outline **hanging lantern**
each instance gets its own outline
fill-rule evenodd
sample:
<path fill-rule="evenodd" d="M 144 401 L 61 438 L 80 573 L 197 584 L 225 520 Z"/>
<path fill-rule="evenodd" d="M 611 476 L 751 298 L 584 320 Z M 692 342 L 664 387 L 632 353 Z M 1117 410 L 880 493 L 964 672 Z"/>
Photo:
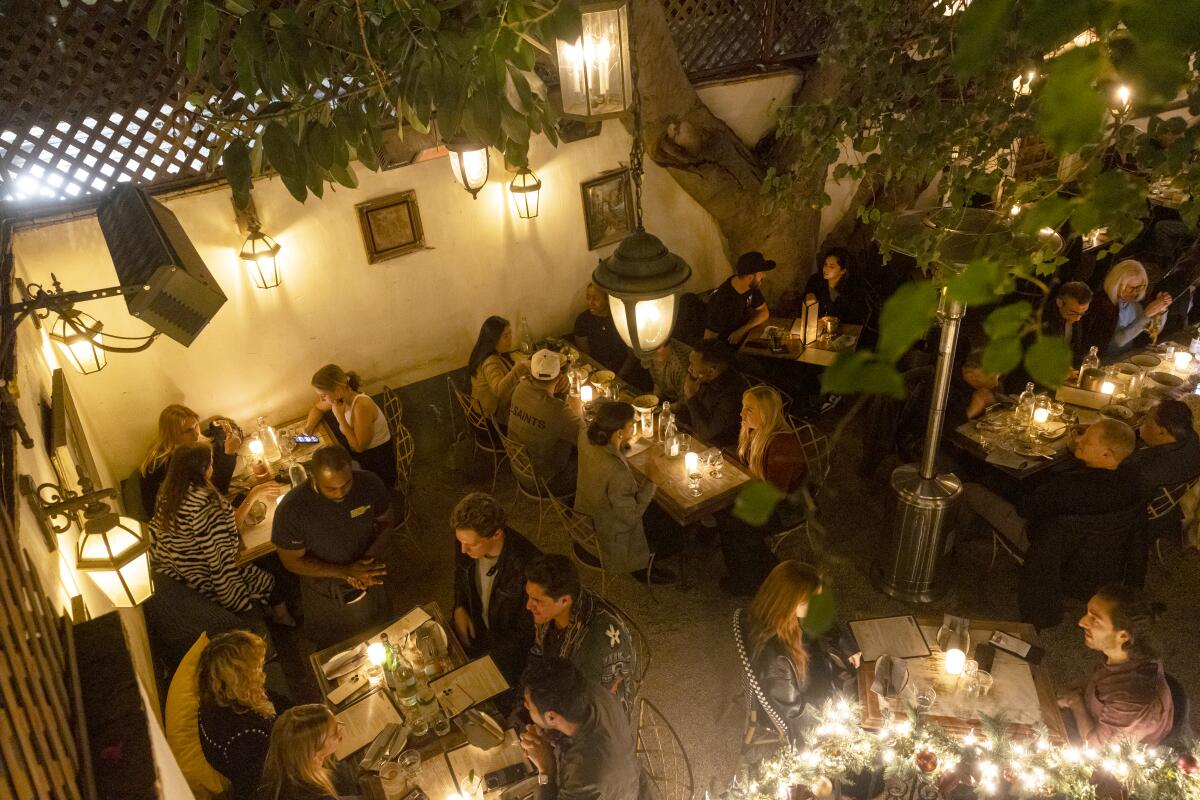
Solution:
<path fill-rule="evenodd" d="M 450 152 L 449 158 L 455 179 L 476 199 L 479 192 L 486 183 L 489 175 L 489 160 L 487 147 L 461 138 L 457 138 L 446 143 L 446 147 Z"/>
<path fill-rule="evenodd" d="M 523 166 L 509 186 L 519 218 L 529 219 L 538 217 L 540 193 L 542 182 L 529 168 Z"/>
<path fill-rule="evenodd" d="M 619 115 L 627 110 L 632 102 L 631 63 L 628 24 L 628 3 L 622 0 L 603 2 L 585 2 L 581 4 L 582 36 L 573 42 L 556 40 L 561 94 L 564 115 L 591 120 Z"/>
<path fill-rule="evenodd" d="M 106 366 L 106 357 L 103 347 L 102 323 L 85 313 L 72 308 L 68 308 L 60 312 L 59 317 L 50 328 L 49 337 L 58 345 L 58 349 L 73 367 L 82 374 L 96 373 Z"/>
<path fill-rule="evenodd" d="M 133 607 L 147 599 L 153 591 L 149 560 L 149 543 L 138 521 L 116 514 L 101 500 L 86 506 L 84 530 L 78 542 L 76 569 L 87 573 L 116 607 Z"/>
<path fill-rule="evenodd" d="M 612 316 L 619 335 L 639 356 L 648 354 L 664 344 L 671 334 L 678 301 L 678 293 L 691 275 L 691 268 L 682 258 L 670 252 L 660 240 L 640 228 L 623 240 L 611 256 L 600 261 L 593 274 L 595 284 L 608 293 Z"/>
<path fill-rule="evenodd" d="M 239 255 L 240 259 L 246 263 L 247 269 L 256 287 L 263 289 L 275 288 L 281 284 L 281 278 L 277 258 L 281 248 L 277 242 L 261 231 L 258 223 L 251 223 L 249 233 Z"/>

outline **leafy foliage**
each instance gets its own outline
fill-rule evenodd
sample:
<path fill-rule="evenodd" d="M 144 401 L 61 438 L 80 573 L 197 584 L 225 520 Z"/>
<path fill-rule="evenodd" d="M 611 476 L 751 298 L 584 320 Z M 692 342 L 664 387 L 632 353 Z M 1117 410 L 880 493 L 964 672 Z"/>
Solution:
<path fill-rule="evenodd" d="M 835 93 L 780 110 L 778 129 L 800 154 L 789 172 L 769 175 L 763 189 L 776 202 L 816 208 L 830 203 L 821 181 L 812 181 L 846 148 L 854 157 L 835 166 L 828 177 L 866 181 L 868 200 L 856 211 L 885 252 L 895 249 L 914 254 L 929 286 L 947 286 L 952 297 L 972 305 L 994 304 L 1017 287 L 1043 291 L 1062 258 L 1031 246 L 1042 227 L 1077 236 L 1104 226 L 1114 249 L 1140 234 L 1151 188 L 1181 190 L 1191 195 L 1179 209 L 1186 223 L 1194 226 L 1200 213 L 1200 85 L 1193 61 L 1200 46 L 1195 0 L 1097 2 L 1093 0 L 905 0 L 813 0 L 809 5 L 825 19 L 827 38 L 819 59 Z M 895 213 L 927 187 L 951 209 L 962 209 L 988 197 L 998 209 L 1014 209 L 1011 238 L 990 238 L 958 274 L 945 270 L 944 235 L 936 229 L 906 230 Z M 884 308 L 877 354 L 848 354 L 823 376 L 826 391 L 896 393 L 896 348 L 912 341 L 916 313 L 890 313 Z M 1040 328 L 1040 304 L 1025 306 L 1026 317 L 995 333 L 986 353 L 989 366 L 1014 368 L 1024 361 L 1040 381 L 1062 374 L 1062 350 L 1040 338 L 1019 334 Z M 1046 145 L 1057 165 L 1040 171 L 1018 166 L 1023 156 Z M 1125 107 L 1117 90 L 1122 84 L 1130 90 L 1133 105 Z M 1185 105 L 1191 117 L 1177 113 Z"/>
<path fill-rule="evenodd" d="M 258 0 L 154 0 L 147 16 L 147 32 L 166 45 L 182 37 L 184 62 L 203 87 L 189 99 L 200 119 L 226 143 L 213 153 L 213 167 L 221 160 L 239 206 L 248 202 L 252 176 L 274 169 L 292 195 L 301 202 L 311 193 L 321 197 L 326 184 L 356 186 L 351 159 L 374 171 L 383 157 L 382 131 L 392 126 L 403 136 L 405 126 L 424 134 L 435 128 L 443 141 L 462 136 L 500 151 L 512 165 L 525 165 L 530 137 L 541 133 L 556 142 L 553 116 L 544 85 L 532 70 L 539 53 L 548 54 L 556 36 L 572 39 L 579 37 L 579 0 L 405 0 L 326 0 L 284 5 Z"/>

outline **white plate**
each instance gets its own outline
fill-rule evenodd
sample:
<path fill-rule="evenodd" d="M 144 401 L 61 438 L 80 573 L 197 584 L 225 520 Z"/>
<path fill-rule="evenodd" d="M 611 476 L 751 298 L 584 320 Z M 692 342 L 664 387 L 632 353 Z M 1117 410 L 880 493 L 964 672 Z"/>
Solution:
<path fill-rule="evenodd" d="M 322 667 L 322 671 L 327 679 L 333 679 L 347 675 L 361 666 L 362 660 L 366 658 L 367 650 L 366 644 L 360 644 L 355 648 L 337 654 L 329 659 Z"/>

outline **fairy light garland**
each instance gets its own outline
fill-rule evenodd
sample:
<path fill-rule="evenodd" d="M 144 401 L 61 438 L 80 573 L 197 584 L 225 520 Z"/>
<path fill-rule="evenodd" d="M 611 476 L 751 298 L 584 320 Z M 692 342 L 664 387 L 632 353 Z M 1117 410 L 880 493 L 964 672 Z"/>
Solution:
<path fill-rule="evenodd" d="M 1116 740 L 1102 747 L 1052 744 L 1047 729 L 1039 726 L 1031 740 L 1013 739 L 1003 718 L 983 719 L 979 729 L 958 736 L 912 712 L 905 718 L 886 716 L 880 730 L 872 732 L 860 728 L 861 707 L 841 697 L 825 704 L 803 745 L 784 749 L 738 775 L 727 793 L 728 800 L 792 800 L 809 797 L 822 798 L 833 796 L 835 783 L 850 779 L 866 770 L 882 769 L 885 779 L 902 780 L 917 778 L 935 785 L 943 796 L 959 786 L 969 786 L 979 797 L 1042 798 L 1052 796 L 1066 800 L 1087 800 L 1116 795 L 1157 800 L 1200 800 L 1200 772 L 1195 749 L 1174 750 Z"/>

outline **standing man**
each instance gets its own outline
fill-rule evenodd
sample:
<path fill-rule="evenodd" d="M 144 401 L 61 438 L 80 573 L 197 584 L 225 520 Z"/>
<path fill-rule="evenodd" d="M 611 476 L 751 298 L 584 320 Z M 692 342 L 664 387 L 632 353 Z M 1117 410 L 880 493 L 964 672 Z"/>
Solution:
<path fill-rule="evenodd" d="M 718 339 L 735 347 L 740 345 L 750 330 L 768 320 L 769 312 L 764 296 L 760 288 L 767 273 L 775 268 L 776 263 L 765 258 L 761 252 L 753 251 L 741 255 L 736 262 L 735 273 L 716 289 L 708 301 L 704 335 L 705 339 Z"/>
<path fill-rule="evenodd" d="M 509 411 L 508 434 L 511 439 L 525 447 L 538 477 L 546 482 L 553 493 L 560 495 L 573 493 L 577 469 L 575 448 L 581 424 L 582 410 L 577 398 L 567 398 L 568 381 L 561 369 L 561 358 L 554 352 L 542 349 L 531 357 L 529 378 L 520 382 L 514 391 Z M 525 486 L 528 491 L 537 492 L 539 487 Z"/>
<path fill-rule="evenodd" d="M 391 493 L 373 473 L 353 469 L 350 454 L 338 444 L 320 447 L 313 455 L 309 483 L 294 488 L 281 499 L 273 520 L 272 541 L 285 568 L 300 577 L 305 636 L 319 649 L 334 644 L 380 621 L 389 609 L 382 583 L 387 567 L 375 559 L 389 540 L 383 534 L 392 527 Z"/>
<path fill-rule="evenodd" d="M 525 610 L 525 569 L 540 551 L 522 535 L 506 525 L 506 512 L 491 495 L 477 492 L 465 496 L 453 509 L 450 522 L 460 547 L 456 561 L 454 627 L 469 656 L 476 659 L 489 653 L 510 685 L 517 685 L 534 641 L 533 619 Z"/>
<path fill-rule="evenodd" d="M 684 402 L 681 408 L 680 421 L 690 427 L 695 435 L 709 446 L 728 447 L 736 445 L 739 437 L 742 396 L 747 387 L 746 381 L 734 366 L 734 353 L 728 345 L 718 340 L 704 340 L 689 355 L 688 377 L 683 386 Z"/>
<path fill-rule="evenodd" d="M 601 688 L 591 683 L 567 660 L 546 657 L 532 662 L 524 675 L 524 704 L 533 722 L 522 733 L 521 746 L 538 771 L 537 800 L 635 800 L 650 796 L 649 785 L 637 757 L 634 734 L 619 704 Z"/>
<path fill-rule="evenodd" d="M 567 556 L 556 554 L 542 554 L 533 560 L 526 569 L 527 608 L 536 627 L 532 656 L 553 656 L 569 659 L 589 681 L 602 687 L 620 701 L 626 711 L 631 714 L 638 687 L 634 684 L 639 654 L 635 652 L 630 629 L 624 614 L 604 600 L 581 587 L 575 566 Z"/>

